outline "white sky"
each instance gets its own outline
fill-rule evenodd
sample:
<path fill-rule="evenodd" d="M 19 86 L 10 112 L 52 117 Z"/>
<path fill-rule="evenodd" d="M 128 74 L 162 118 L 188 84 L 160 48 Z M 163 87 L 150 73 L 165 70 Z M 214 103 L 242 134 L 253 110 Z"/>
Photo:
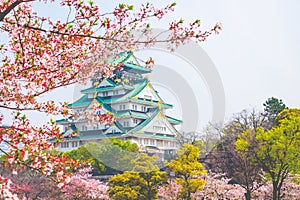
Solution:
<path fill-rule="evenodd" d="M 253 107 L 262 108 L 262 103 L 268 98 L 273 96 L 282 99 L 290 107 L 300 107 L 300 93 L 297 88 L 300 84 L 300 56 L 298 56 L 300 51 L 300 31 L 299 24 L 300 14 L 299 10 L 300 6 L 300 1 L 295 0 L 210 0 L 177 0 L 176 12 L 171 14 L 164 20 L 158 24 L 154 24 L 154 28 L 165 28 L 169 20 L 182 18 L 187 21 L 191 21 L 197 18 L 201 19 L 204 29 L 209 29 L 217 22 L 221 22 L 223 29 L 220 35 L 216 36 L 211 36 L 208 41 L 200 45 L 212 60 L 222 80 L 225 92 L 226 100 L 226 118 L 243 109 Z M 62 89 L 44 97 L 62 100 L 73 101 L 74 97 L 73 88 L 69 88 L 68 90 Z M 201 126 L 207 122 L 211 115 L 211 110 L 206 108 L 203 102 L 209 102 L 209 94 L 204 90 L 204 101 L 198 102 L 199 108 L 204 110 Z M 117 1 L 101 1 L 102 10 L 105 11 L 117 4 Z M 46 14 L 49 13 L 53 16 L 59 18 L 63 15 L 54 12 L 49 4 L 41 10 Z M 159 7 L 165 5 L 162 1 L 156 0 L 153 3 Z M 37 114 L 29 113 L 36 121 L 41 119 Z M 124 3 L 139 5 L 139 2 L 131 0 Z M 153 58 L 158 60 L 162 58 Z M 204 84 L 199 82 L 200 86 Z"/>

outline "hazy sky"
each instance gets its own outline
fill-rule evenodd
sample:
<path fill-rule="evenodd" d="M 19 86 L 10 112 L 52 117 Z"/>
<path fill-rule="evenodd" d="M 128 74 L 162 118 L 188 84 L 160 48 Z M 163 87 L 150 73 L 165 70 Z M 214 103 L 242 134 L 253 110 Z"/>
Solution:
<path fill-rule="evenodd" d="M 300 94 L 297 87 L 300 85 L 300 56 L 298 56 L 300 51 L 300 30 L 299 26 L 300 12 L 300 1 L 296 0 L 211 0 L 200 0 L 196 1 L 190 0 L 178 0 L 175 12 L 158 24 L 155 24 L 155 28 L 165 28 L 169 20 L 182 18 L 187 21 L 191 21 L 198 18 L 202 20 L 203 29 L 209 29 L 217 22 L 221 22 L 223 29 L 220 35 L 210 37 L 207 42 L 200 44 L 215 65 L 223 84 L 226 100 L 226 118 L 230 117 L 232 113 L 236 113 L 246 108 L 250 108 L 254 106 L 260 109 L 263 102 L 269 97 L 273 96 L 282 99 L 290 107 L 300 107 Z M 195 95 L 204 95 L 203 101 L 198 102 L 199 108 L 203 107 L 203 113 L 204 117 L 201 123 L 206 123 L 209 119 L 211 115 L 211 111 L 209 107 L 209 95 L 205 90 L 203 94 L 200 92 Z M 63 88 L 45 97 L 46 98 L 53 97 L 57 100 L 65 100 L 72 101 L 74 98 L 73 88 L 69 88 L 67 95 Z M 113 4 L 117 4 L 117 1 L 101 1 L 100 5 L 103 11 L 107 11 Z M 51 6 L 38 7 L 43 13 L 51 13 L 52 16 L 61 17 L 61 14 L 55 13 L 51 10 Z M 159 7 L 168 3 L 157 0 L 152 2 Z M 127 1 L 124 3 L 139 5 L 142 1 Z M 162 58 L 153 58 L 158 60 Z M 190 78 L 184 75 L 186 79 Z"/>
<path fill-rule="evenodd" d="M 201 44 L 201 46 L 207 53 L 214 63 L 222 79 L 226 97 L 226 116 L 254 106 L 261 110 L 262 103 L 269 97 L 274 96 L 282 99 L 290 107 L 300 107 L 300 94 L 297 88 L 300 84 L 300 63 L 299 59 L 300 47 L 300 29 L 298 25 L 300 17 L 300 1 L 296 0 L 289 0 L 285 1 L 277 0 L 253 0 L 249 1 L 241 0 L 214 0 L 206 1 L 178 0 L 175 18 L 181 17 L 188 20 L 196 18 L 201 18 L 204 28 L 209 28 L 216 22 L 221 22 L 223 25 L 223 30 L 220 35 L 209 38 L 207 42 Z"/>
<path fill-rule="evenodd" d="M 214 62 L 222 79 L 226 97 L 226 112 L 228 116 L 245 108 L 255 106 L 260 109 L 263 102 L 269 97 L 274 96 L 282 99 L 290 107 L 300 107 L 300 93 L 298 92 L 300 69 L 299 52 L 300 54 L 300 29 L 298 25 L 300 17 L 300 1 L 294 0 L 253 0 L 249 1 L 241 0 L 183 1 L 178 1 L 177 12 L 176 16 L 181 16 L 186 19 L 191 19 L 197 17 L 201 19 L 205 27 L 211 26 L 214 22 L 219 21 L 223 24 L 223 30 L 219 36 L 212 36 L 207 42 L 200 44 Z"/>

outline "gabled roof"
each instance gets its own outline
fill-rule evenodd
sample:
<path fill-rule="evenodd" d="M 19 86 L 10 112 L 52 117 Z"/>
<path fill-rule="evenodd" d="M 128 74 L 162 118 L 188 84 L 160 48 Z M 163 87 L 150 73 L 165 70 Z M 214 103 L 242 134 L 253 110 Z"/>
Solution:
<path fill-rule="evenodd" d="M 167 120 L 172 124 L 178 124 L 182 123 L 182 120 L 177 119 L 169 116 L 166 116 Z"/>
<path fill-rule="evenodd" d="M 97 102 L 101 104 L 103 108 L 112 113 L 115 113 L 116 112 L 112 107 L 105 103 L 103 101 L 101 97 L 98 96 L 95 98 Z"/>
<path fill-rule="evenodd" d="M 88 100 L 88 95 L 86 94 L 81 97 L 81 98 L 74 102 L 68 105 L 72 108 L 77 107 L 79 107 L 88 106 L 90 103 L 91 102 L 89 98 Z"/>
<path fill-rule="evenodd" d="M 147 79 L 143 79 L 145 80 L 139 82 L 133 86 L 133 90 L 132 90 L 123 96 L 119 97 L 105 98 L 102 99 L 103 103 L 105 103 L 120 102 L 131 99 L 132 98 L 141 92 L 147 85 L 149 81 Z"/>
<path fill-rule="evenodd" d="M 158 101 L 152 101 L 148 99 L 144 99 L 138 98 L 139 99 L 134 98 L 130 100 L 130 101 L 138 103 L 143 103 L 148 105 L 152 105 L 153 106 L 158 104 Z M 171 104 L 163 103 L 159 104 L 164 108 L 171 108 L 174 106 Z"/>
<path fill-rule="evenodd" d="M 123 52 L 118 55 L 118 59 L 116 59 L 113 61 L 111 62 L 116 64 L 119 63 L 124 63 L 123 69 L 124 68 L 126 70 L 133 70 L 137 71 L 141 73 L 149 73 L 153 70 L 144 67 L 139 64 L 132 51 L 127 51 L 129 52 Z M 134 62 L 130 62 L 130 60 L 134 60 Z"/>
<path fill-rule="evenodd" d="M 141 73 L 150 73 L 152 70 L 148 68 L 142 67 L 144 66 L 137 65 L 130 63 L 126 63 L 125 61 L 123 68 L 123 70 L 129 71 L 133 70 L 131 71 L 139 71 Z"/>
<path fill-rule="evenodd" d="M 147 114 L 139 112 L 133 111 L 123 111 L 121 112 L 117 112 L 116 115 L 117 118 L 132 117 L 143 119 L 147 119 L 149 116 Z"/>
<path fill-rule="evenodd" d="M 149 124 L 158 114 L 159 112 L 160 114 L 160 110 L 157 108 L 152 114 L 151 116 L 135 127 L 128 132 L 131 133 L 135 133 L 139 131 Z"/>
<path fill-rule="evenodd" d="M 116 129 L 119 131 L 116 133 L 122 133 L 123 134 L 127 131 L 123 129 L 118 122 L 113 123 L 113 126 L 109 127 L 104 133 L 105 134 L 109 134 L 109 133 L 111 129 Z"/>
<path fill-rule="evenodd" d="M 92 93 L 102 91 L 107 91 L 117 89 L 121 87 L 122 86 L 116 87 L 118 86 L 108 86 L 104 87 L 100 87 L 96 88 L 97 87 L 91 87 L 80 91 L 83 93 Z"/>

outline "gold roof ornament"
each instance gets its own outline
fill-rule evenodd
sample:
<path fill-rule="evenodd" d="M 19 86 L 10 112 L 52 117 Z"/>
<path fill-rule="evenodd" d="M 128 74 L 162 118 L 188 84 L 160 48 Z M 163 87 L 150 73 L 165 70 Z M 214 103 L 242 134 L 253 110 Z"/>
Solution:
<path fill-rule="evenodd" d="M 98 92 L 95 92 L 94 95 L 94 99 L 97 98 L 98 94 Z"/>
<path fill-rule="evenodd" d="M 163 116 L 163 115 L 160 111 L 157 116 L 160 118 L 164 117 Z"/>
<path fill-rule="evenodd" d="M 93 83 L 93 87 L 94 85 L 95 87 L 99 85 L 100 84 L 99 81 L 96 81 Z"/>
<path fill-rule="evenodd" d="M 162 101 L 158 101 L 157 103 L 158 109 L 162 110 L 161 109 L 161 105 L 163 102 Z"/>

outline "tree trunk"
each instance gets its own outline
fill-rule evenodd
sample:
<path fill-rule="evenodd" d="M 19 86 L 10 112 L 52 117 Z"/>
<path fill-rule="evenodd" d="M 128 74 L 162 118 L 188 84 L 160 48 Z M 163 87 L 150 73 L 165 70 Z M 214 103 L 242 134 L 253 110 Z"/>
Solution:
<path fill-rule="evenodd" d="M 278 187 L 277 183 L 273 183 L 273 200 L 280 200 L 281 199 L 280 196 L 280 189 L 282 188 Z"/>
<path fill-rule="evenodd" d="M 245 194 L 245 199 L 247 200 L 251 200 L 251 191 L 247 190 Z"/>

